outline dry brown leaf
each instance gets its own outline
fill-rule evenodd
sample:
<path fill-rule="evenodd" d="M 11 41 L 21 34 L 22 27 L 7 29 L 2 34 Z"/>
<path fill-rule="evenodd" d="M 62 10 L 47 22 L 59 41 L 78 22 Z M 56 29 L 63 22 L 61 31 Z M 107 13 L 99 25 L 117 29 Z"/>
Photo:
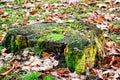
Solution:
<path fill-rule="evenodd" d="M 89 4 L 89 0 L 85 0 L 85 4 Z"/>
<path fill-rule="evenodd" d="M 9 61 L 10 65 L 17 57 L 18 56 L 13 56 L 11 60 Z"/>
<path fill-rule="evenodd" d="M 90 5 L 94 6 L 98 3 L 94 1 L 95 2 L 92 2 L 88 5 Z"/>
<path fill-rule="evenodd" d="M 21 68 L 22 64 L 17 62 L 16 64 L 15 62 L 15 69 Z"/>
<path fill-rule="evenodd" d="M 119 54 L 120 52 L 120 46 L 114 46 L 114 48 Z"/>
<path fill-rule="evenodd" d="M 119 32 L 120 34 L 120 27 L 116 27 L 118 28 L 113 28 L 113 30 L 116 34 L 117 33 Z"/>
<path fill-rule="evenodd" d="M 67 68 L 60 68 L 55 71 L 60 75 L 62 75 L 70 73 L 69 69 Z"/>
<path fill-rule="evenodd" d="M 4 14 L 4 12 L 2 11 L 0 11 L 0 15 Z"/>
<path fill-rule="evenodd" d="M 110 24 L 108 28 L 109 32 L 113 32 L 114 28 L 114 24 Z"/>
<path fill-rule="evenodd" d="M 112 0 L 109 2 L 110 7 L 111 5 L 112 7 L 113 3 Z"/>
<path fill-rule="evenodd" d="M 7 21 L 9 20 L 8 17 L 5 17 L 4 20 Z"/>
<path fill-rule="evenodd" d="M 97 15 L 97 23 L 100 24 L 101 24 L 104 18 L 103 16 L 99 15 Z"/>
<path fill-rule="evenodd" d="M 13 69 L 14 69 L 15 65 L 13 63 L 12 69 L 11 67 L 8 71 L 1 73 L 0 74 L 2 76 L 8 75 Z"/>
<path fill-rule="evenodd" d="M 31 56 L 35 54 L 34 52 L 29 52 L 29 53 Z"/>
<path fill-rule="evenodd" d="M 67 49 L 68 48 L 64 48 L 64 55 L 66 55 Z"/>
<path fill-rule="evenodd" d="M 3 36 L 0 35 L 0 43 L 2 40 Z"/>
<path fill-rule="evenodd" d="M 52 18 L 53 17 L 49 16 L 44 20 L 47 22 L 52 22 Z"/>
<path fill-rule="evenodd" d="M 24 25 L 28 24 L 27 23 L 27 19 L 24 19 L 23 22 Z"/>
<path fill-rule="evenodd" d="M 42 55 L 44 57 L 49 57 L 50 56 L 49 53 L 45 52 L 43 52 Z"/>
<path fill-rule="evenodd" d="M 36 10 L 33 10 L 29 13 L 33 15 L 39 11 L 35 9 Z"/>
<path fill-rule="evenodd" d="M 79 8 L 78 11 L 80 13 L 84 11 L 84 9 L 83 8 Z"/>

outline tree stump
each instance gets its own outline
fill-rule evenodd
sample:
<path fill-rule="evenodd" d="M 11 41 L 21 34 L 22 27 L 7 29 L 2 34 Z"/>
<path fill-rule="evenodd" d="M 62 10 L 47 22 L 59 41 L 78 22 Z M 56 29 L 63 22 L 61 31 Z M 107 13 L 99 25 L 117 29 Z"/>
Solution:
<path fill-rule="evenodd" d="M 76 71 L 77 73 L 81 73 L 85 71 L 85 66 L 86 62 L 94 63 L 90 65 L 93 67 L 95 65 L 96 59 L 95 57 L 98 49 L 97 48 L 95 44 L 94 35 L 99 35 L 101 34 L 99 29 L 98 29 L 94 26 L 90 27 L 90 26 L 85 24 L 82 22 L 75 22 L 73 23 L 65 23 L 61 24 L 53 23 L 41 23 L 30 25 L 24 26 L 20 28 L 16 28 L 12 30 L 8 31 L 8 32 L 4 39 L 2 43 L 2 47 L 3 46 L 7 48 L 7 52 L 12 52 L 14 53 L 21 50 L 22 49 L 29 47 L 36 47 L 42 49 L 40 48 L 45 48 L 45 51 L 49 52 L 53 52 L 57 54 L 56 55 L 60 56 L 60 59 L 64 59 L 62 60 L 65 61 L 68 68 L 72 71 Z M 63 66 L 62 64 L 61 66 Z"/>

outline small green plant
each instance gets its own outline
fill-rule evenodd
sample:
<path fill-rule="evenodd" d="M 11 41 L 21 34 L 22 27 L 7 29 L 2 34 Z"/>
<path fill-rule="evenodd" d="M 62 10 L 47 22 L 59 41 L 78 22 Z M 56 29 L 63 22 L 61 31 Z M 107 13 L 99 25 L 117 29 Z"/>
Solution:
<path fill-rule="evenodd" d="M 26 74 L 21 75 L 21 76 L 20 80 L 39 80 L 39 72 L 33 71 L 35 72 L 31 72 Z"/>
<path fill-rule="evenodd" d="M 46 49 L 44 48 L 32 47 L 30 47 L 29 50 L 35 52 L 35 55 L 40 56 L 41 56 L 42 52 Z"/>
<path fill-rule="evenodd" d="M 55 79 L 52 75 L 48 75 L 44 77 L 43 76 L 43 80 L 55 80 Z"/>
<path fill-rule="evenodd" d="M 41 19 L 42 17 L 43 19 L 47 17 L 47 15 L 45 13 L 41 15 Z"/>
<path fill-rule="evenodd" d="M 110 38 L 114 39 L 112 40 L 115 41 L 119 46 L 120 44 L 120 37 L 118 35 L 114 34 L 110 34 Z"/>
<path fill-rule="evenodd" d="M 0 46 L 0 55 L 2 50 L 2 47 Z M 0 44 L 1 45 L 1 44 Z"/>
<path fill-rule="evenodd" d="M 15 4 L 20 5 L 25 1 L 23 0 L 15 0 Z"/>
<path fill-rule="evenodd" d="M 5 70 L 6 65 L 4 63 L 0 68 L 0 73 L 4 72 Z"/>
<path fill-rule="evenodd" d="M 115 26 L 116 27 L 120 26 L 120 22 L 113 22 L 113 23 Z"/>

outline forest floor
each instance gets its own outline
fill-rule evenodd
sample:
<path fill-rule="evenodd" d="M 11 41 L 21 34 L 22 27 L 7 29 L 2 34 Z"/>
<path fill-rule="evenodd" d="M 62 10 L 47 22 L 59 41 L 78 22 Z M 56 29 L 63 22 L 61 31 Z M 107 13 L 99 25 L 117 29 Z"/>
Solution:
<path fill-rule="evenodd" d="M 106 42 L 104 47 L 103 45 L 103 49 L 105 53 L 104 58 L 104 64 L 101 68 L 97 69 L 96 68 L 92 68 L 85 74 L 87 75 L 79 75 L 75 72 L 71 72 L 68 68 L 64 68 L 54 69 L 53 67 L 57 65 L 59 62 L 52 57 L 47 53 L 43 51 L 43 58 L 39 58 L 36 56 L 32 56 L 36 53 L 25 50 L 24 50 L 21 55 L 13 55 L 13 53 L 5 53 L 6 49 L 1 47 L 0 48 L 1 55 L 0 58 L 0 80 L 43 80 L 73 80 L 120 80 L 120 55 L 119 57 L 120 51 L 120 4 L 120 0 L 91 0 L 62 0 L 10 0 L 1 0 L 0 3 L 0 42 L 2 42 L 7 31 L 8 31 L 13 28 L 10 26 L 16 26 L 19 28 L 24 25 L 28 25 L 43 22 L 52 22 L 59 23 L 70 22 L 74 22 L 80 19 L 81 19 L 85 22 L 91 23 L 96 25 L 96 27 L 101 29 L 104 33 L 105 38 L 106 36 Z M 42 66 L 38 69 L 37 65 Z M 34 72 L 29 73 L 32 69 Z M 41 72 L 39 73 L 35 71 L 38 71 L 41 70 Z M 26 60 L 25 62 L 26 58 L 30 58 L 27 61 Z M 23 71 L 25 70 L 29 71 L 27 72 Z M 23 62 L 21 60 L 22 58 Z"/>

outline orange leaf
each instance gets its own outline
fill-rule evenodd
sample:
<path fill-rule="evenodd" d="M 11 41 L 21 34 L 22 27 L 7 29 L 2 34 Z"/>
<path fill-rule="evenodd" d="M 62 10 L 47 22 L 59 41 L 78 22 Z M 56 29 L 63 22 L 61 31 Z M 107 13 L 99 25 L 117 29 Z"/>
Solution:
<path fill-rule="evenodd" d="M 78 11 L 79 13 L 84 11 L 84 9 L 83 8 L 79 8 Z"/>
<path fill-rule="evenodd" d="M 5 17 L 4 20 L 7 21 L 9 20 L 8 17 Z"/>
<path fill-rule="evenodd" d="M 112 7 L 113 3 L 112 0 L 109 2 L 110 7 L 111 5 Z"/>
<path fill-rule="evenodd" d="M 33 10 L 29 13 L 33 15 L 36 13 L 37 13 L 38 10 Z"/>
<path fill-rule="evenodd" d="M 2 40 L 3 36 L 0 35 L 0 43 Z"/>
<path fill-rule="evenodd" d="M 0 11 L 0 15 L 4 14 L 4 12 L 2 11 Z"/>
<path fill-rule="evenodd" d="M 97 22 L 98 24 L 102 23 L 103 17 L 104 16 L 98 15 L 97 16 Z"/>
<path fill-rule="evenodd" d="M 89 4 L 89 0 L 85 0 L 85 4 Z"/>
<path fill-rule="evenodd" d="M 92 2 L 89 4 L 94 6 L 98 3 L 97 2 L 93 1 L 95 2 Z"/>
<path fill-rule="evenodd" d="M 114 28 L 113 31 L 116 32 L 120 32 L 120 27 L 116 27 L 118 28 Z"/>
<path fill-rule="evenodd" d="M 110 24 L 108 30 L 110 31 L 108 32 L 113 32 L 114 28 L 114 24 Z"/>
<path fill-rule="evenodd" d="M 26 25 L 28 20 L 26 19 L 28 18 L 24 18 L 23 20 L 23 24 Z"/>
<path fill-rule="evenodd" d="M 49 17 L 49 16 L 44 20 L 47 22 L 52 22 L 52 17 Z"/>
<path fill-rule="evenodd" d="M 49 57 L 50 56 L 49 53 L 45 52 L 43 52 L 42 55 L 44 57 Z"/>
<path fill-rule="evenodd" d="M 70 73 L 69 69 L 67 68 L 60 68 L 55 71 L 60 75 L 62 75 Z"/>

